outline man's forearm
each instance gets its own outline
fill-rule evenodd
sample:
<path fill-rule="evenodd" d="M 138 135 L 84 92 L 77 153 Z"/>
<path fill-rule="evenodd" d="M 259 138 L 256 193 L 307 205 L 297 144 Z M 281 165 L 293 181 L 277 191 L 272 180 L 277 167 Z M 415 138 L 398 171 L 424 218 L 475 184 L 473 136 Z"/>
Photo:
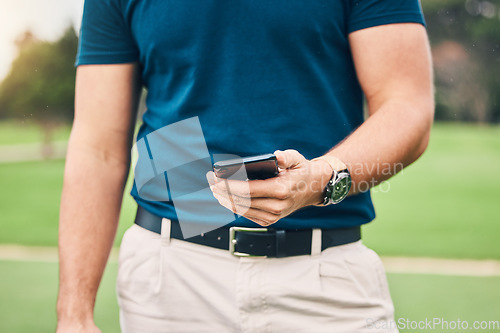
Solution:
<path fill-rule="evenodd" d="M 385 103 L 344 141 L 332 149 L 327 155 L 336 157 L 345 163 L 350 170 L 353 183 L 351 194 L 367 190 L 392 176 L 417 159 L 424 151 L 428 143 L 433 119 L 433 103 L 431 99 L 413 104 L 407 101 L 394 99 Z"/>
<path fill-rule="evenodd" d="M 60 323 L 65 321 L 82 322 L 92 320 L 94 303 L 96 294 L 116 232 L 124 185 L 129 165 L 128 158 L 119 158 L 97 148 L 80 141 L 76 138 L 70 141 L 67 158 L 61 206 L 59 232 L 60 282 L 57 310 Z"/>

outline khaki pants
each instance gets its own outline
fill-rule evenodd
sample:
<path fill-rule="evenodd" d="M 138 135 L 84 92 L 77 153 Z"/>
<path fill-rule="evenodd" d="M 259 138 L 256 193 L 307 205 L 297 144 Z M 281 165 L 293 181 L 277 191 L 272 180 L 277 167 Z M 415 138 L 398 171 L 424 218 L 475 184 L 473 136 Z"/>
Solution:
<path fill-rule="evenodd" d="M 170 238 L 170 221 L 164 219 L 161 236 L 135 225 L 125 233 L 120 251 L 117 287 L 120 309 L 120 322 L 123 333 L 150 332 L 212 332 L 216 333 L 231 332 L 308 332 L 350 333 L 361 332 L 386 332 L 370 328 L 368 324 L 380 320 L 386 322 L 393 321 L 393 308 L 383 267 L 377 254 L 363 245 L 361 241 L 328 249 L 315 255 L 268 259 L 260 258 L 238 258 L 225 251 Z M 313 244 L 313 248 L 320 248 L 320 244 Z"/>

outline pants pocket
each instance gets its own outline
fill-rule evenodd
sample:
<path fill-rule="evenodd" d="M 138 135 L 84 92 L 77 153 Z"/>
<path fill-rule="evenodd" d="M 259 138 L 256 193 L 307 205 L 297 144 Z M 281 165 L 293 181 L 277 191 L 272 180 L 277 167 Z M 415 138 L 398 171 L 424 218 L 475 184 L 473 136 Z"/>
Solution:
<path fill-rule="evenodd" d="M 338 301 L 355 306 L 360 305 L 367 306 L 371 305 L 375 306 L 389 302 L 392 304 L 388 290 L 387 282 L 381 261 L 377 254 L 373 251 L 365 246 L 360 242 L 356 242 L 336 249 L 328 249 L 323 252 L 320 264 L 319 272 L 322 283 L 326 291 L 331 291 Z"/>
<path fill-rule="evenodd" d="M 320 263 L 319 272 L 322 287 L 325 293 L 329 294 L 333 301 L 341 303 L 345 306 L 351 306 L 356 307 L 368 303 L 373 293 L 374 287 L 373 275 L 358 254 L 346 257 L 343 253 L 337 253 L 336 255 L 323 258 Z"/>
<path fill-rule="evenodd" d="M 120 306 L 128 307 L 127 304 L 136 307 L 146 306 L 149 303 L 153 303 L 159 290 L 159 282 L 161 279 L 161 266 L 162 248 L 161 239 L 159 235 L 135 225 L 128 229 L 123 238 L 120 250 L 118 269 L 117 286 L 117 293 L 119 300 Z"/>
<path fill-rule="evenodd" d="M 377 277 L 378 284 L 378 288 L 380 291 L 381 297 L 392 305 L 392 300 L 390 294 L 387 277 L 383 263 L 379 256 L 376 252 L 371 249 L 365 247 L 368 254 L 367 254 L 369 258 L 374 270 Z"/>

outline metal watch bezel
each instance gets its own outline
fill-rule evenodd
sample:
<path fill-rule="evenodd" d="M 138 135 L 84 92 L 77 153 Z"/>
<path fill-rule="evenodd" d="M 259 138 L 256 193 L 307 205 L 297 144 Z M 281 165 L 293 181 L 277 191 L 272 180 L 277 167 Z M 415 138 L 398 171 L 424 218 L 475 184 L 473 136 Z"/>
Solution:
<path fill-rule="evenodd" d="M 332 177 L 328 183 L 325 190 L 324 205 L 337 204 L 343 201 L 347 196 L 350 191 L 352 184 L 350 173 L 347 169 L 339 171 L 334 170 Z M 338 196 L 335 190 L 335 186 L 346 178 L 348 179 L 347 190 L 342 193 Z"/>

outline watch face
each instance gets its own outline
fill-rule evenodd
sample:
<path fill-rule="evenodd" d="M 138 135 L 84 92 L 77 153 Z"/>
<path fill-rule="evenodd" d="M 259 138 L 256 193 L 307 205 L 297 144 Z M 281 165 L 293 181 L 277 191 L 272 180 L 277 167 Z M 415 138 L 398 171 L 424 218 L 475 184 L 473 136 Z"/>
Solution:
<path fill-rule="evenodd" d="M 344 174 L 342 175 L 338 175 L 340 176 L 336 183 L 334 184 L 331 199 L 333 203 L 338 203 L 344 199 L 346 197 L 350 190 L 351 186 L 351 178 L 348 174 Z"/>

